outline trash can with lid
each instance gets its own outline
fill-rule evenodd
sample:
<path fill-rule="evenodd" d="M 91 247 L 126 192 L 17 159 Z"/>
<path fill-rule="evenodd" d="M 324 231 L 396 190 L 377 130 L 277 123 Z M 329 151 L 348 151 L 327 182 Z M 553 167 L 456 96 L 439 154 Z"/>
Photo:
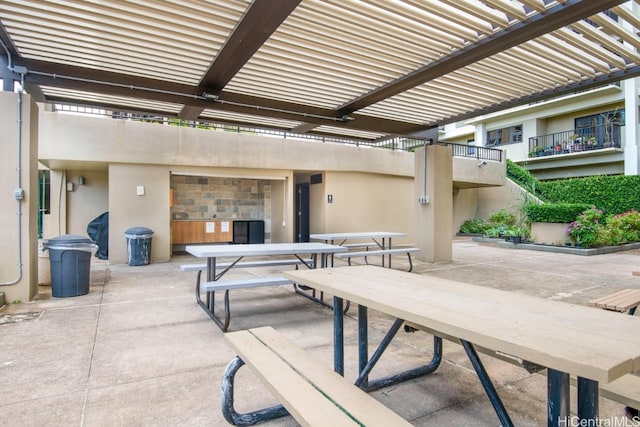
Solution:
<path fill-rule="evenodd" d="M 90 280 L 90 268 L 91 258 L 97 249 L 97 245 L 91 239 L 78 235 L 63 235 L 48 240 L 45 245 L 45 250 L 49 250 L 50 268 L 52 292 L 52 297 L 68 297 L 84 295 L 89 292 Z"/>
<path fill-rule="evenodd" d="M 144 227 L 134 227 L 126 230 L 125 235 L 127 241 L 128 263 L 131 266 L 147 265 L 150 263 L 151 253 L 151 247 L 153 231 L 151 229 Z"/>

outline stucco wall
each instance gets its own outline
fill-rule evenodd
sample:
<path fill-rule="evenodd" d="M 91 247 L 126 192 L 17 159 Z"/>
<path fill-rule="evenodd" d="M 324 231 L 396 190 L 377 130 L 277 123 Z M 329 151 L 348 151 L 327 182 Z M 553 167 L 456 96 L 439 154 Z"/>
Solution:
<path fill-rule="evenodd" d="M 25 94 L 21 97 L 21 133 L 18 129 L 18 94 L 9 92 L 0 92 L 0 144 L 2 148 L 2 157 L 0 171 L 0 234 L 0 284 L 0 292 L 4 293 L 7 302 L 28 301 L 37 291 L 37 252 L 38 248 L 37 227 L 37 186 L 38 112 L 37 107 L 30 96 Z M 14 195 L 17 188 L 22 188 L 24 196 L 19 202 Z M 20 175 L 20 183 L 18 179 L 18 170 Z"/>
<path fill-rule="evenodd" d="M 96 117 L 80 117 L 43 111 L 41 121 L 40 160 L 56 169 L 64 168 L 71 161 L 110 163 L 162 164 L 180 166 L 194 166 L 228 168 L 249 168 L 257 171 L 279 169 L 306 171 L 344 170 L 407 176 L 413 176 L 413 154 L 401 151 L 394 151 L 333 143 L 322 143 L 292 138 L 285 139 L 192 128 L 168 126 Z"/>
<path fill-rule="evenodd" d="M 501 209 L 505 209 L 519 217 L 521 215 L 524 204 L 532 197 L 525 192 L 511 180 L 507 180 L 506 185 L 501 187 L 491 187 L 478 189 L 478 210 L 475 218 L 482 218 L 486 219 L 493 213 Z"/>
<path fill-rule="evenodd" d="M 170 225 L 169 202 L 170 175 L 168 166 L 113 164 L 109 168 L 109 190 L 110 194 L 109 203 L 110 220 L 109 239 L 109 263 L 127 263 L 127 252 L 125 232 L 129 228 L 139 226 L 150 228 L 154 233 L 152 240 L 152 261 L 166 261 L 170 259 Z M 137 190 L 141 186 L 144 190 L 144 195 L 138 195 Z"/>
<path fill-rule="evenodd" d="M 470 189 L 454 189 L 453 194 L 453 218 L 452 225 L 453 233 L 456 234 L 459 230 L 461 225 L 467 220 L 476 218 L 479 210 L 478 201 L 478 188 L 472 188 Z"/>
<path fill-rule="evenodd" d="M 393 240 L 397 243 L 406 242 L 413 239 L 414 210 L 413 195 L 413 178 L 346 172 L 326 172 L 325 177 L 325 190 L 326 196 L 319 202 L 324 204 L 325 216 L 325 232 L 385 231 L 402 232 L 407 233 L 408 238 Z M 311 233 L 322 232 L 312 228 Z M 330 194 L 332 198 L 332 203 L 327 202 Z"/>

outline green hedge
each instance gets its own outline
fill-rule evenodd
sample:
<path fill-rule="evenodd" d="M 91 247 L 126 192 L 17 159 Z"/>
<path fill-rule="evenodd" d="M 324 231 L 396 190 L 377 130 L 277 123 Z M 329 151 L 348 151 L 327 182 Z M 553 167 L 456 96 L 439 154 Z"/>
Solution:
<path fill-rule="evenodd" d="M 536 188 L 539 181 L 527 170 L 523 167 L 518 165 L 511 160 L 507 159 L 507 176 L 523 188 L 533 194 L 537 195 Z"/>
<path fill-rule="evenodd" d="M 602 175 L 588 177 L 564 179 L 549 181 L 539 181 L 528 171 L 523 167 L 507 159 L 507 176 L 524 188 L 546 203 L 555 203 L 584 204 L 602 209 L 605 216 L 627 212 L 631 210 L 640 210 L 640 176 Z"/>
<path fill-rule="evenodd" d="M 582 203 L 553 203 L 539 204 L 531 202 L 525 206 L 525 211 L 527 218 L 530 222 L 559 223 L 569 223 L 575 221 L 580 214 L 591 207 L 591 205 Z"/>
<path fill-rule="evenodd" d="M 585 203 L 603 210 L 605 216 L 622 213 L 632 210 L 640 210 L 640 176 L 600 176 L 538 182 L 536 188 L 546 201 L 558 203 Z"/>

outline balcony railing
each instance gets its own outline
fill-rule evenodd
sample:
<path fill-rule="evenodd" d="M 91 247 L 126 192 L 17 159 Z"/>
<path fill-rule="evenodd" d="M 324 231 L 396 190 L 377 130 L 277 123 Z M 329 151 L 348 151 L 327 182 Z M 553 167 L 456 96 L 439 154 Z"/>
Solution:
<path fill-rule="evenodd" d="M 606 148 L 621 148 L 622 125 L 618 123 L 609 123 L 606 124 L 545 135 L 537 136 L 529 138 L 529 158 L 536 157 L 558 155 L 579 152 L 598 150 Z"/>
<path fill-rule="evenodd" d="M 500 162 L 502 162 L 503 150 L 494 148 L 452 143 L 443 143 L 452 147 L 452 155 L 455 157 L 463 157 L 472 158 L 480 160 L 490 160 Z"/>

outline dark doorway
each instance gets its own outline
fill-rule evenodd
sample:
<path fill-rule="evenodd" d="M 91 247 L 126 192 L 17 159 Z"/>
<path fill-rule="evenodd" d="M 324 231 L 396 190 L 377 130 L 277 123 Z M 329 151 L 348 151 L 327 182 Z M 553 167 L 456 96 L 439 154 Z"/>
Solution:
<path fill-rule="evenodd" d="M 303 184 L 297 184 L 296 189 L 296 242 L 309 242 L 310 217 L 310 207 L 309 186 L 308 182 Z"/>

